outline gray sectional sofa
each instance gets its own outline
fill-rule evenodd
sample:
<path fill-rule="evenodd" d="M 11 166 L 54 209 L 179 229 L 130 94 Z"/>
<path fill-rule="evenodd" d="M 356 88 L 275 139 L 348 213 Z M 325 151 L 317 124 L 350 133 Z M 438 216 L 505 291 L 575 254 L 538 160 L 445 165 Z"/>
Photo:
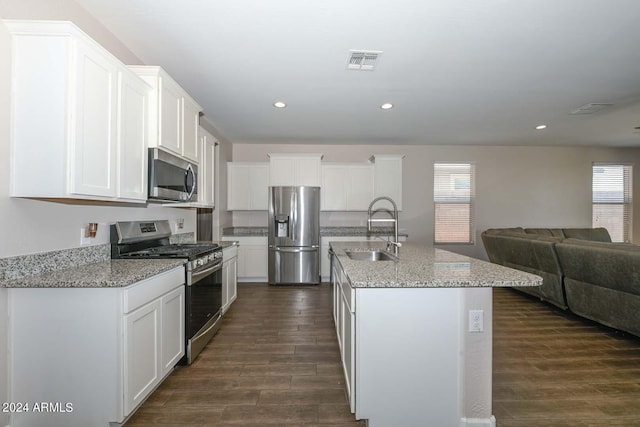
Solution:
<path fill-rule="evenodd" d="M 543 276 L 543 286 L 517 289 L 535 296 L 552 304 L 608 326 L 640 336 L 640 245 L 612 243 L 606 228 L 517 228 L 486 229 L 481 235 L 489 260 L 492 262 Z"/>

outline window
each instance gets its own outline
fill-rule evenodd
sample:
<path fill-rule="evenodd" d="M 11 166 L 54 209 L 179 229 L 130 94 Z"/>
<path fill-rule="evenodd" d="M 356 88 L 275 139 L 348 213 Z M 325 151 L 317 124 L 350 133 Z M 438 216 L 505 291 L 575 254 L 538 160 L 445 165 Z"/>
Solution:
<path fill-rule="evenodd" d="M 434 243 L 460 243 L 473 244 L 475 236 L 474 223 L 475 173 L 475 165 L 471 163 L 434 163 L 434 194 L 435 224 Z"/>
<path fill-rule="evenodd" d="M 631 238 L 632 208 L 632 166 L 623 164 L 594 164 L 592 172 L 592 221 L 593 227 L 606 227 L 614 242 L 629 242 Z"/>

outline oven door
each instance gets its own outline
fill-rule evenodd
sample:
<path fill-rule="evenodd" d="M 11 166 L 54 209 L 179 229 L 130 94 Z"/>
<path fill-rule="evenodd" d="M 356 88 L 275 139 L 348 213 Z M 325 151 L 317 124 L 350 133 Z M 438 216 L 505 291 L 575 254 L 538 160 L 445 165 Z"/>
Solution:
<path fill-rule="evenodd" d="M 190 364 L 215 334 L 219 328 L 222 302 L 222 262 L 212 266 L 204 266 L 187 272 L 186 301 L 186 334 L 187 344 L 186 351 L 187 363 Z"/>

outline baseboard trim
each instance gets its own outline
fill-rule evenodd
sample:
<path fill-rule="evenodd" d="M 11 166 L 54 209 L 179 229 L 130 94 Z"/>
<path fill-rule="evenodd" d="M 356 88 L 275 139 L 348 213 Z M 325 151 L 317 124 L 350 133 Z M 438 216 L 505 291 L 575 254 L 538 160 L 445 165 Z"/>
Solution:
<path fill-rule="evenodd" d="M 467 417 L 462 418 L 460 423 L 460 427 L 496 427 L 496 418 L 492 415 L 488 418 L 465 418 Z"/>

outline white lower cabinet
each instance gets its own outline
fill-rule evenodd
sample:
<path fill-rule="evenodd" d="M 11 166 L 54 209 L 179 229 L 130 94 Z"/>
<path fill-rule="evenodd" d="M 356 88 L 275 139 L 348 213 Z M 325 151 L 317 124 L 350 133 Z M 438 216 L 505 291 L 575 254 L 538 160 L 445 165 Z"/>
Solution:
<path fill-rule="evenodd" d="M 334 261 L 333 287 L 334 291 L 334 304 L 333 309 L 335 322 L 345 380 L 346 389 L 351 412 L 355 414 L 355 372 L 354 368 L 355 346 L 355 293 L 349 282 L 348 278 L 344 275 L 337 261 Z"/>
<path fill-rule="evenodd" d="M 172 371 L 175 366 L 184 355 L 186 338 L 185 335 L 186 326 L 184 322 L 185 316 L 185 290 L 182 285 L 162 297 L 161 302 L 161 345 L 161 374 L 164 376 Z"/>
<path fill-rule="evenodd" d="M 180 287 L 124 316 L 124 328 L 124 376 L 125 380 L 124 389 L 124 413 L 129 414 L 142 402 L 174 367 L 184 354 L 185 347 L 184 330 L 184 313 L 185 301 L 184 286 Z"/>
<path fill-rule="evenodd" d="M 124 329 L 125 346 L 124 351 L 124 414 L 131 413 L 160 382 L 161 347 L 159 334 L 161 321 L 160 317 L 161 305 L 160 301 L 156 300 L 144 306 L 125 316 Z"/>
<path fill-rule="evenodd" d="M 238 262 L 238 247 L 235 245 L 223 248 L 223 256 L 222 277 L 223 281 L 222 294 L 222 312 L 225 313 L 237 297 L 237 284 Z"/>
<path fill-rule="evenodd" d="M 171 371 L 184 354 L 185 346 L 184 282 L 185 278 L 184 267 L 181 266 L 123 288 L 9 288 L 11 363 L 10 397 L 15 402 L 55 402 L 60 409 L 53 413 L 46 411 L 34 411 L 11 414 L 10 426 L 15 427 L 40 426 L 89 427 L 123 423 Z"/>
<path fill-rule="evenodd" d="M 268 273 L 268 256 L 267 237 L 259 236 L 242 237 L 232 236 L 223 236 L 222 241 L 238 241 L 237 278 L 238 282 L 266 282 Z"/>

